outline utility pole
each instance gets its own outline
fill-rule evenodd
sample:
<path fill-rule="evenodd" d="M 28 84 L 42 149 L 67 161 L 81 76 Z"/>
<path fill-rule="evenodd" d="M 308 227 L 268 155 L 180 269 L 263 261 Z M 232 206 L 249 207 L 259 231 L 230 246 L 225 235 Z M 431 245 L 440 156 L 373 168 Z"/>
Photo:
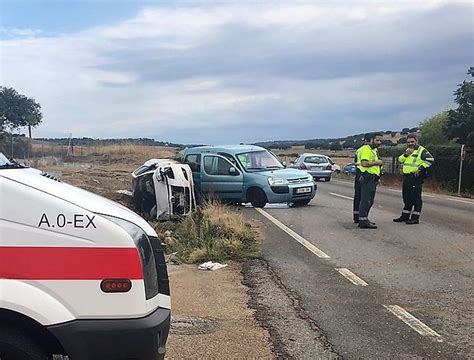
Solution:
<path fill-rule="evenodd" d="M 462 179 L 463 161 L 465 160 L 466 156 L 466 145 L 464 144 L 461 145 L 460 158 L 459 179 L 458 184 L 458 196 L 462 195 L 461 194 L 461 185 Z"/>

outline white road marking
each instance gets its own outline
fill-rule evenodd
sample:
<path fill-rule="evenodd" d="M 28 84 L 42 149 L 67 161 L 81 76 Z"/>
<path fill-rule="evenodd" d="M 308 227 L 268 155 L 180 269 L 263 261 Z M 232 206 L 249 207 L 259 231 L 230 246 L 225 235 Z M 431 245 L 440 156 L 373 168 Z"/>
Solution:
<path fill-rule="evenodd" d="M 348 269 L 346 268 L 336 268 L 337 271 L 347 279 L 355 285 L 366 286 L 368 286 L 368 284 L 363 280 L 356 275 Z"/>
<path fill-rule="evenodd" d="M 351 197 L 346 196 L 335 193 L 330 192 L 329 194 L 331 194 L 331 195 L 347 199 L 352 200 L 354 199 Z"/>
<path fill-rule="evenodd" d="M 448 200 L 452 201 L 459 202 L 467 204 L 471 204 L 474 205 L 474 202 L 465 200 L 458 199 L 446 197 L 445 199 Z"/>
<path fill-rule="evenodd" d="M 321 258 L 330 258 L 328 255 L 298 234 L 289 228 L 262 209 L 258 208 L 254 209 L 264 216 L 272 222 L 278 227 L 289 235 L 305 247 L 310 251 L 317 256 Z"/>
<path fill-rule="evenodd" d="M 401 193 L 401 190 L 389 189 L 385 189 L 392 192 Z"/>
<path fill-rule="evenodd" d="M 442 342 L 441 336 L 435 331 L 430 328 L 411 314 L 401 307 L 397 305 L 382 305 L 389 311 L 396 316 L 421 335 L 426 336 L 435 337 L 438 342 Z"/>

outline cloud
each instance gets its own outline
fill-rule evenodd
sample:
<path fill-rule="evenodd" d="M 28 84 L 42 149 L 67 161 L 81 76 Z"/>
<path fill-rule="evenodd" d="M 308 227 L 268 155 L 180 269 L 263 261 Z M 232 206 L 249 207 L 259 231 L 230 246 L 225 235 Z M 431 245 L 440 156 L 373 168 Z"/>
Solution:
<path fill-rule="evenodd" d="M 1 83 L 33 97 L 43 105 L 44 123 L 36 131 L 36 136 L 62 136 L 72 131 L 74 136 L 109 137 L 150 137 L 177 142 L 214 143 L 246 142 L 267 139 L 332 137 L 375 129 L 394 129 L 416 125 L 421 120 L 452 105 L 452 93 L 473 61 L 469 46 L 472 39 L 470 3 L 420 2 L 369 2 L 359 3 L 338 1 L 334 3 L 245 3 L 234 5 L 199 4 L 145 8 L 132 18 L 114 25 L 90 28 L 80 32 L 49 37 L 18 37 L 1 41 Z"/>
<path fill-rule="evenodd" d="M 42 34 L 42 30 L 38 29 L 18 28 L 0 28 L 0 36 L 6 38 L 30 37 L 35 37 Z"/>

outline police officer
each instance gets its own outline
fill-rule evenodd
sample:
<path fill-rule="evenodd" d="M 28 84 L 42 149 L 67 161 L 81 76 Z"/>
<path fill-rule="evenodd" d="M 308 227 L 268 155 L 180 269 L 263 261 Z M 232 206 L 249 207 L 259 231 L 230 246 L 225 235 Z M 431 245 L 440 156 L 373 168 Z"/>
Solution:
<path fill-rule="evenodd" d="M 378 157 L 378 152 L 377 148 L 381 145 L 382 139 L 382 134 L 378 133 L 373 133 L 368 137 L 369 146 L 363 147 L 359 153 L 360 164 L 358 168 L 361 172 L 359 181 L 361 186 L 361 199 L 359 209 L 359 228 L 368 229 L 377 229 L 375 223 L 370 222 L 368 216 L 374 201 L 377 185 L 380 177 L 382 161 Z"/>
<path fill-rule="evenodd" d="M 365 134 L 363 139 L 363 145 L 356 150 L 354 158 L 354 162 L 356 167 L 356 172 L 354 182 L 354 189 L 353 212 L 353 219 L 354 223 L 359 223 L 359 208 L 361 195 L 360 176 L 361 173 L 358 167 L 360 164 L 360 160 L 359 153 L 364 147 L 369 146 L 366 139 L 370 138 L 370 134 Z"/>
<path fill-rule="evenodd" d="M 416 135 L 412 134 L 407 136 L 407 143 L 408 147 L 403 154 L 399 156 L 399 161 L 402 165 L 402 170 L 404 177 L 402 188 L 402 194 L 404 206 L 400 217 L 392 220 L 395 222 L 404 222 L 407 224 L 419 224 L 419 220 L 422 207 L 422 185 L 427 175 L 427 170 L 434 162 L 433 156 L 423 147 L 418 145 Z"/>

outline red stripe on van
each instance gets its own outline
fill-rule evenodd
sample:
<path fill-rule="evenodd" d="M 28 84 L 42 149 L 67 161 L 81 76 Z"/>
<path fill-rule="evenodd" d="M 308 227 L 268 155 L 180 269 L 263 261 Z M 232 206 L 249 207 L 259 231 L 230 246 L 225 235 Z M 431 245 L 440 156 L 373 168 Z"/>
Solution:
<path fill-rule="evenodd" d="M 137 248 L 101 248 L 69 247 L 0 247 L 0 279 L 47 280 L 98 280 L 109 278 L 143 279 L 143 272 Z"/>

